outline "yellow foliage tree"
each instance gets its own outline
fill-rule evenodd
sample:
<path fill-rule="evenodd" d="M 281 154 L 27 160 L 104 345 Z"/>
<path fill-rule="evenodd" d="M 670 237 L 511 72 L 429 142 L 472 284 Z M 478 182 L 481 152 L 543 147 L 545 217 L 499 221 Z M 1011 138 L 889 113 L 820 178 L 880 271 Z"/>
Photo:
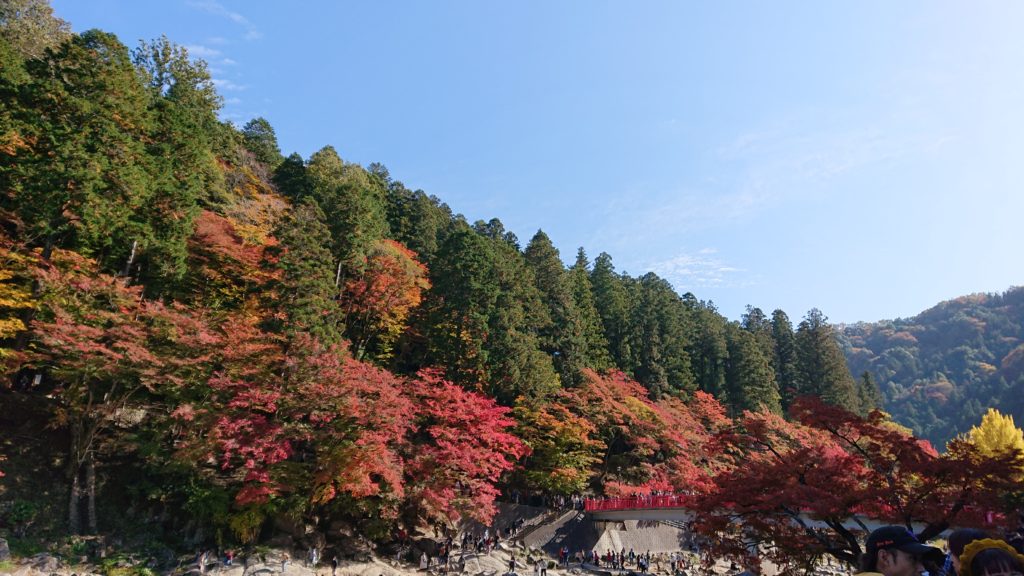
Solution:
<path fill-rule="evenodd" d="M 970 430 L 967 435 L 968 441 L 972 443 L 983 456 L 990 457 L 1004 455 L 1008 452 L 1015 451 L 1024 455 L 1024 431 L 1015 426 L 1012 415 L 1004 415 L 994 408 L 990 408 L 983 417 L 981 423 Z"/>
<path fill-rule="evenodd" d="M 26 329 L 25 324 L 19 316 L 24 310 L 34 308 L 35 304 L 32 298 L 30 281 L 28 277 L 30 258 L 13 250 L 6 246 L 0 245 L 0 373 L 5 372 L 6 360 L 13 356 L 13 351 L 3 344 L 11 342 L 18 333 Z"/>
<path fill-rule="evenodd" d="M 906 436 L 913 436 L 913 430 L 893 420 L 891 414 L 882 410 L 878 410 L 881 417 L 879 425 L 887 429 L 898 432 Z"/>

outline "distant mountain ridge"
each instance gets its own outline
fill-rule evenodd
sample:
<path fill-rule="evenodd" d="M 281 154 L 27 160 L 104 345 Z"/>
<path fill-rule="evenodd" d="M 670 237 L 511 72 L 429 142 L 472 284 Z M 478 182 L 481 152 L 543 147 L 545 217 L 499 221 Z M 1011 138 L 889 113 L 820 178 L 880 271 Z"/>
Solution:
<path fill-rule="evenodd" d="M 1024 287 L 1014 287 L 1000 294 L 974 294 L 943 302 L 911 318 L 843 326 L 837 333 L 851 372 L 858 377 L 867 372 L 877 383 L 884 397 L 885 408 L 899 422 L 912 428 L 917 436 L 928 439 L 939 449 L 951 438 L 977 424 L 989 406 L 1013 416 L 1017 423 L 1024 422 Z"/>

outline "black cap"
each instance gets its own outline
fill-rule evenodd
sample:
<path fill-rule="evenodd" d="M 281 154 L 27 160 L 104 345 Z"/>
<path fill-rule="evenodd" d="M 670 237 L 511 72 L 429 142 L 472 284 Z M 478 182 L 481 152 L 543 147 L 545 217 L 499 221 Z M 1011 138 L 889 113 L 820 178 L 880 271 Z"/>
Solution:
<path fill-rule="evenodd" d="M 869 535 L 866 545 L 866 553 L 871 556 L 875 556 L 879 550 L 888 549 L 897 549 L 937 563 L 941 563 L 944 555 L 940 549 L 921 543 L 911 531 L 901 526 L 885 526 L 875 530 Z"/>

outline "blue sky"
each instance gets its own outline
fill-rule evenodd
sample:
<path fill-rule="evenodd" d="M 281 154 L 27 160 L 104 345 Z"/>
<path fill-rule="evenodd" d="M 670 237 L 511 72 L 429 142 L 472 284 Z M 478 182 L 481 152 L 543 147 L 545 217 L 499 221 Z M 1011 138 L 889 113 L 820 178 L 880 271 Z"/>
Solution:
<path fill-rule="evenodd" d="M 714 301 L 724 315 L 737 319 L 747 304 L 786 311 L 794 322 L 815 306 L 837 323 L 911 316 L 942 300 L 973 292 L 996 292 L 1024 283 L 1021 249 L 1024 244 L 1024 65 L 1024 2 L 761 2 L 439 1 L 290 2 L 209 0 L 53 0 L 54 10 L 78 31 L 95 27 L 115 33 L 129 46 L 164 34 L 208 62 L 226 103 L 221 116 L 240 125 L 258 115 L 272 122 L 283 151 L 308 155 L 330 143 L 348 161 L 385 163 L 394 178 L 439 197 L 470 220 L 498 218 L 525 243 L 541 228 L 570 262 L 581 245 L 591 257 L 608 251 L 618 269 L 636 276 L 651 270 L 699 298 Z"/>

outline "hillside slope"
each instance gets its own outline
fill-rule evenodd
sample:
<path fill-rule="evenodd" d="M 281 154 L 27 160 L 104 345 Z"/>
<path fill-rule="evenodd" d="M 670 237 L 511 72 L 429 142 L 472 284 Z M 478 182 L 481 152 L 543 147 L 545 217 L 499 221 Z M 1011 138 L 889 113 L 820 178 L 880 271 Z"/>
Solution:
<path fill-rule="evenodd" d="M 1012 415 L 1018 423 L 1024 416 L 1024 287 L 1015 287 L 1001 294 L 975 294 L 944 302 L 912 318 L 859 324 L 844 327 L 839 334 L 851 372 L 858 377 L 867 371 L 875 379 L 884 396 L 886 408 L 896 420 L 912 428 L 917 435 L 928 439 L 941 448 L 950 438 L 977 424 L 989 406 Z"/>

